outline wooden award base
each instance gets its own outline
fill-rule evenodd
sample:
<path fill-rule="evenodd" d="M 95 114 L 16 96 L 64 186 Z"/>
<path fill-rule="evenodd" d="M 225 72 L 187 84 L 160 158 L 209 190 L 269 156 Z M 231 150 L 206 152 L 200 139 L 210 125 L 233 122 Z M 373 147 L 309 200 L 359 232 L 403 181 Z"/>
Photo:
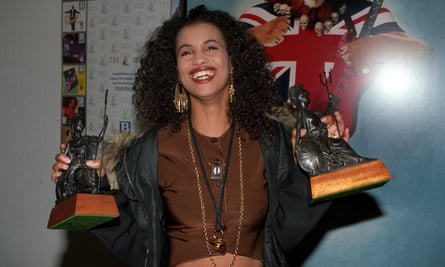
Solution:
<path fill-rule="evenodd" d="M 381 186 L 391 179 L 391 175 L 381 160 L 375 160 L 361 163 L 326 173 L 310 177 L 312 203 L 315 203 L 340 197 L 362 191 Z"/>
<path fill-rule="evenodd" d="M 119 212 L 113 195 L 99 194 L 78 193 L 56 205 L 51 211 L 51 212 L 47 228 L 50 229 L 79 230 L 88 230 L 94 227 L 119 216 Z"/>

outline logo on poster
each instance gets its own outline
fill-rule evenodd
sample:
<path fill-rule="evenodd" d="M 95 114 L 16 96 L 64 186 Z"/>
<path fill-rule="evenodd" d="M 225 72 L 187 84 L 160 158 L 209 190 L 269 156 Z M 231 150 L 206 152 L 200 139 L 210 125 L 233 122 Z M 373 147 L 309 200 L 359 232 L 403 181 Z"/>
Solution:
<path fill-rule="evenodd" d="M 126 132 L 131 133 L 131 122 L 129 121 L 120 121 L 119 125 L 121 126 L 119 128 L 120 132 Z"/>

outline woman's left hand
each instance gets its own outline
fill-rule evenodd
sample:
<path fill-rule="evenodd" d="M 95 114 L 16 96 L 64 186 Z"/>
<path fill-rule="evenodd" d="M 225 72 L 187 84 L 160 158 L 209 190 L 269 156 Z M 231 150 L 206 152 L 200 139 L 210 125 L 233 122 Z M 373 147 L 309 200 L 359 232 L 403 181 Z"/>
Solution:
<path fill-rule="evenodd" d="M 327 115 L 321 118 L 321 121 L 326 124 L 326 125 L 328 132 L 328 137 L 333 138 L 340 138 L 347 142 L 349 141 L 350 135 L 349 128 L 345 128 L 345 124 L 342 116 L 340 112 L 336 111 L 335 113 L 331 115 Z"/>
<path fill-rule="evenodd" d="M 336 111 L 334 114 L 323 116 L 321 119 L 322 122 L 325 123 L 328 131 L 328 138 L 334 138 L 342 139 L 346 142 L 350 141 L 349 140 L 350 136 L 349 128 L 346 128 L 343 118 L 340 112 Z M 291 138 L 291 142 L 292 148 L 295 148 L 297 141 L 297 130 L 295 127 L 292 132 Z M 298 136 L 303 137 L 306 133 L 306 129 L 302 129 Z M 292 153 L 294 161 L 297 165 L 298 162 L 295 153 Z"/>

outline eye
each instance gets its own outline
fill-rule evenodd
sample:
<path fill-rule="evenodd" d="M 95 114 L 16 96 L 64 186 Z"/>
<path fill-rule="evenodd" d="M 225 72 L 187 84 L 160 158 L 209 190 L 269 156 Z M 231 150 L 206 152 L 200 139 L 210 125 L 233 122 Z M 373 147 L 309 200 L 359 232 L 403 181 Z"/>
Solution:
<path fill-rule="evenodd" d="M 208 46 L 207 49 L 209 51 L 218 50 L 218 47 L 214 46 Z"/>
<path fill-rule="evenodd" d="M 206 52 L 211 52 L 219 50 L 221 47 L 219 43 L 215 41 L 210 41 L 206 43 L 205 47 L 204 47 Z"/>
<path fill-rule="evenodd" d="M 192 52 L 188 50 L 183 50 L 179 52 L 179 56 L 181 57 L 188 56 L 192 54 Z"/>
<path fill-rule="evenodd" d="M 189 56 L 193 54 L 193 50 L 190 46 L 186 45 L 182 45 L 182 46 L 178 48 L 177 53 L 177 57 L 182 57 Z"/>

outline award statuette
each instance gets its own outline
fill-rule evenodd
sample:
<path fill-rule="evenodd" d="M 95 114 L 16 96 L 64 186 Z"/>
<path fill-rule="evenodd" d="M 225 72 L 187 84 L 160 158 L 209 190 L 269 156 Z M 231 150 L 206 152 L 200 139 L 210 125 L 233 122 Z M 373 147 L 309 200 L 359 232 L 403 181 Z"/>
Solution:
<path fill-rule="evenodd" d="M 391 179 L 391 176 L 381 160 L 361 157 L 349 146 L 347 142 L 340 138 L 332 138 L 328 137 L 328 131 L 325 124 L 320 121 L 322 114 L 309 110 L 307 107 L 310 101 L 309 93 L 300 84 L 294 86 L 289 89 L 289 102 L 296 115 L 297 121 L 296 125 L 297 133 L 296 143 L 294 153 L 296 159 L 300 167 L 309 175 L 310 179 L 312 203 L 328 200 L 373 188 L 383 185 Z M 301 129 L 306 129 L 306 133 L 301 137 Z"/>
<path fill-rule="evenodd" d="M 102 143 L 108 122 L 108 118 L 106 114 L 107 97 L 108 91 L 106 91 L 105 97 L 104 120 L 104 124 L 98 136 L 92 136 L 84 135 L 84 122 L 80 114 L 76 114 L 71 125 L 71 138 L 66 144 L 65 154 L 71 158 L 71 162 L 69 168 L 63 172 L 56 182 L 56 206 L 52 209 L 47 227 L 51 229 L 80 230 L 87 230 L 119 216 L 118 209 L 114 197 L 111 193 L 108 182 L 105 177 L 99 177 L 97 170 L 86 167 L 86 160 L 96 159 L 99 146 Z"/>

